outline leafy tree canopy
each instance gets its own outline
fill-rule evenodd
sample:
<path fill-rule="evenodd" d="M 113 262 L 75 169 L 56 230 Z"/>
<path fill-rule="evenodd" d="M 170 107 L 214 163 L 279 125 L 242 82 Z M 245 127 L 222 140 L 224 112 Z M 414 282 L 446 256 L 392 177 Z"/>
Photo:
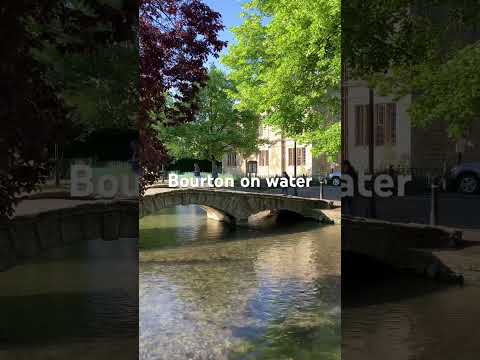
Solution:
<path fill-rule="evenodd" d="M 226 44 L 218 39 L 218 32 L 224 28 L 219 15 L 199 0 L 140 0 L 139 32 L 140 66 L 140 109 L 139 124 L 141 149 L 140 156 L 144 172 L 141 186 L 152 183 L 157 179 L 168 159 L 166 149 L 160 140 L 153 124 L 160 122 L 160 126 L 167 124 L 173 126 L 193 120 L 198 109 L 196 102 L 198 93 L 207 81 L 207 69 L 203 66 L 209 55 L 216 55 Z"/>
<path fill-rule="evenodd" d="M 479 63 L 480 35 L 478 31 L 478 25 L 480 18 L 480 4 L 473 0 L 458 1 L 448 0 L 407 0 L 369 1 L 352 0 L 342 3 L 343 37 L 344 44 L 343 48 L 344 58 L 352 77 L 365 79 L 382 94 L 390 94 L 399 98 L 408 95 L 413 95 L 413 103 L 409 111 L 413 125 L 426 126 L 435 121 L 446 121 L 450 135 L 456 139 L 467 135 L 473 122 L 478 120 L 480 113 L 479 79 L 475 70 Z"/>
<path fill-rule="evenodd" d="M 56 90 L 58 98 L 63 102 L 68 110 L 68 119 L 83 129 L 84 135 L 98 129 L 111 128 L 134 128 L 138 106 L 138 54 L 136 42 L 136 21 L 132 6 L 121 0 L 71 0 L 67 2 L 57 1 L 50 11 L 50 16 L 43 18 L 28 16 L 24 19 L 26 26 L 36 43 L 31 52 L 34 59 L 45 66 L 45 80 Z"/>
<path fill-rule="evenodd" d="M 296 137 L 306 134 L 311 134 L 311 138 L 321 138 L 323 132 L 328 131 L 331 135 L 336 127 L 330 129 L 337 119 L 340 107 L 341 42 L 340 17 L 340 0 L 253 0 L 245 4 L 244 23 L 233 29 L 238 43 L 230 46 L 228 54 L 222 59 L 223 63 L 231 69 L 229 76 L 235 84 L 240 108 L 253 109 L 257 115 L 261 115 L 265 122 L 281 130 L 285 135 Z M 314 143 L 317 152 L 322 152 L 325 141 L 318 141 Z"/>
<path fill-rule="evenodd" d="M 14 208 L 19 193 L 32 191 L 40 183 L 46 179 L 49 167 L 47 147 L 51 138 L 55 138 L 59 132 L 65 117 L 62 105 L 51 86 L 44 81 L 42 66 L 30 56 L 30 50 L 34 42 L 23 21 L 25 14 L 39 18 L 49 17 L 51 7 L 55 5 L 55 1 L 5 1 L 0 4 L 0 22 L 2 26 L 0 32 L 0 51 L 1 55 L 0 66 L 0 121 L 2 125 L 0 135 L 0 217 L 13 214 Z"/>
<path fill-rule="evenodd" d="M 207 85 L 199 94 L 199 111 L 194 121 L 174 127 L 159 123 L 157 127 L 162 141 L 166 144 L 169 154 L 177 159 L 186 158 L 191 158 L 202 160 L 220 161 L 225 154 L 232 151 L 250 154 L 256 151 L 258 143 L 257 136 L 259 124 L 258 117 L 251 111 L 237 109 L 234 102 L 228 94 L 235 91 L 232 82 L 228 80 L 223 72 L 213 66 L 209 72 L 209 79 Z"/>

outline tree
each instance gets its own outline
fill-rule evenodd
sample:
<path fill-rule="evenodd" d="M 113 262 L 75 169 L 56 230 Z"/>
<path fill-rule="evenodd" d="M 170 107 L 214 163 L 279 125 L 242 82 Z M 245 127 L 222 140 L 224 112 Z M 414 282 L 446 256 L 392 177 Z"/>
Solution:
<path fill-rule="evenodd" d="M 176 159 L 187 158 L 192 158 L 200 160 L 211 160 L 213 168 L 223 157 L 228 152 L 238 152 L 251 154 L 257 151 L 259 121 L 253 112 L 246 110 L 238 110 L 234 101 L 229 97 L 229 93 L 235 92 L 233 85 L 219 69 L 212 67 L 209 72 L 209 77 L 206 87 L 199 93 L 199 111 L 194 121 L 174 127 L 170 127 L 160 123 L 157 128 L 161 139 L 166 145 L 169 154 Z"/>
<path fill-rule="evenodd" d="M 2 125 L 0 133 L 0 217 L 13 214 L 15 204 L 19 193 L 32 191 L 39 183 L 43 182 L 48 174 L 49 166 L 47 148 L 51 138 L 59 132 L 64 115 L 64 110 L 52 87 L 44 80 L 42 66 L 30 56 L 30 50 L 34 42 L 24 23 L 24 15 L 29 14 L 36 17 L 48 17 L 52 6 L 56 1 L 7 1 L 0 4 L 0 20 L 2 24 L 0 50 L 2 55 L 0 65 L 0 120 Z"/>
<path fill-rule="evenodd" d="M 454 138 L 459 138 L 465 135 L 473 124 L 480 116 L 478 88 L 479 80 L 474 69 L 479 63 L 479 49 L 477 25 L 480 18 L 480 5 L 477 1 L 427 0 L 392 0 L 380 2 L 354 0 L 342 3 L 344 50 L 344 58 L 352 77 L 364 79 L 381 93 L 393 95 L 397 98 L 413 94 L 414 100 L 409 110 L 412 126 L 427 126 L 435 121 L 445 121 L 448 125 L 449 134 Z"/>
<path fill-rule="evenodd" d="M 140 111 L 138 124 L 140 133 L 140 156 L 144 173 L 141 184 L 141 188 L 156 181 L 168 158 L 165 146 L 158 137 L 153 125 L 157 123 L 173 126 L 192 121 L 198 109 L 196 102 L 198 93 L 207 81 L 207 70 L 203 67 L 209 55 L 215 55 L 226 45 L 218 37 L 218 32 L 223 29 L 219 14 L 213 11 L 199 0 L 140 0 L 139 34 L 140 64 Z"/>
<path fill-rule="evenodd" d="M 336 121 L 332 124 L 321 131 L 316 131 L 308 132 L 303 135 L 299 137 L 300 142 L 307 144 L 312 144 L 312 154 L 315 156 L 319 156 L 324 155 L 331 161 L 336 161 L 341 147 L 341 122 Z"/>
<path fill-rule="evenodd" d="M 264 118 L 265 122 L 281 130 L 285 135 L 296 137 L 307 134 L 319 139 L 326 130 L 332 134 L 337 127 L 335 123 L 339 115 L 341 54 L 340 0 L 322 0 L 318 1 L 298 0 L 252 0 L 245 5 L 244 24 L 233 29 L 238 43 L 229 48 L 229 52 L 221 61 L 232 70 L 229 77 L 236 85 L 240 107 L 253 110 Z M 318 141 L 313 144 L 318 152 L 326 150 L 324 141 Z"/>
<path fill-rule="evenodd" d="M 35 42 L 35 46 L 31 51 L 33 58 L 45 67 L 45 80 L 53 87 L 68 110 L 66 119 L 82 130 L 82 135 L 87 135 L 96 130 L 108 128 L 123 129 L 134 129 L 138 107 L 138 53 L 136 41 L 136 14 L 133 10 L 132 3 L 114 0 L 73 0 L 67 2 L 57 1 L 50 11 L 50 16 L 46 18 L 25 17 L 26 27 Z"/>
<path fill-rule="evenodd" d="M 44 67 L 44 79 L 53 88 L 66 110 L 62 136 L 55 139 L 56 179 L 58 185 L 60 180 L 59 175 L 64 144 L 77 140 L 85 140 L 91 133 L 106 129 L 127 129 L 131 131 L 135 129 L 136 114 L 138 110 L 138 53 L 136 43 L 137 16 L 135 2 L 126 2 L 115 0 L 73 0 L 68 2 L 58 1 L 51 4 L 49 16 L 37 17 L 27 15 L 23 21 L 34 42 L 30 55 Z M 116 146 L 128 148 L 128 143 Z"/>

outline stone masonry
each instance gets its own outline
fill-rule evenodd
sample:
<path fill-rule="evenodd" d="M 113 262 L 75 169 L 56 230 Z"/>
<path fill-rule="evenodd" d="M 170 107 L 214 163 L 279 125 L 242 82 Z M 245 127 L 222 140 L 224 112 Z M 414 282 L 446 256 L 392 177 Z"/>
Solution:
<path fill-rule="evenodd" d="M 140 217 L 152 214 L 162 209 L 182 205 L 198 205 L 208 209 L 212 209 L 213 217 L 218 219 L 218 212 L 224 214 L 226 220 L 238 225 L 244 225 L 248 223 L 248 218 L 253 215 L 263 211 L 288 211 L 296 213 L 308 218 L 323 222 L 331 222 L 322 210 L 331 208 L 329 202 L 318 199 L 303 198 L 281 195 L 222 190 L 202 189 L 177 189 L 179 190 L 162 191 L 146 194 L 142 199 L 140 203 Z"/>
<path fill-rule="evenodd" d="M 138 201 L 124 201 L 90 203 L 67 208 L 51 210 L 34 214 L 17 216 L 12 219 L 0 222 L 0 271 L 5 270 L 38 255 L 44 250 L 76 242 L 96 239 L 115 240 L 119 238 L 138 238 Z"/>

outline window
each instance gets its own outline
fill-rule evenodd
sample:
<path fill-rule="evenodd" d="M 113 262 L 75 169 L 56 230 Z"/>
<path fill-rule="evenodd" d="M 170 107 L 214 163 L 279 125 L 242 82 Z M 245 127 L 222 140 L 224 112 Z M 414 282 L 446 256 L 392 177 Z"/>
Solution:
<path fill-rule="evenodd" d="M 384 104 L 376 104 L 376 145 L 380 146 L 385 144 L 390 145 L 396 145 L 396 103 L 386 103 Z"/>
<path fill-rule="evenodd" d="M 369 141 L 369 126 L 368 119 L 369 109 L 369 105 L 356 105 L 355 108 L 355 145 L 358 146 L 367 145 Z"/>
<path fill-rule="evenodd" d="M 381 146 L 385 144 L 385 112 L 386 104 L 377 104 L 375 107 L 375 113 L 376 117 L 375 122 L 376 127 L 375 128 L 375 145 L 377 146 Z"/>
<path fill-rule="evenodd" d="M 374 121 L 374 137 L 376 146 L 391 145 L 396 145 L 396 104 L 394 103 L 375 104 Z M 369 144 L 369 105 L 357 105 L 355 108 L 355 146 L 364 146 Z"/>
<path fill-rule="evenodd" d="M 302 147 L 297 147 L 297 166 L 306 165 L 306 148 Z M 288 165 L 293 167 L 294 163 L 294 154 L 295 148 L 289 148 L 288 151 Z"/>
<path fill-rule="evenodd" d="M 267 150 L 261 150 L 259 154 L 259 166 L 269 166 L 269 151 Z"/>
<path fill-rule="evenodd" d="M 305 165 L 306 163 L 306 148 L 302 147 L 304 148 L 297 148 L 297 165 Z"/>
<path fill-rule="evenodd" d="M 227 166 L 231 166 L 232 167 L 237 165 L 237 160 L 236 153 L 231 153 L 227 154 Z"/>
<path fill-rule="evenodd" d="M 387 128 L 386 135 L 388 143 L 392 145 L 396 145 L 396 132 L 397 134 L 396 127 L 396 104 L 394 103 L 389 103 L 386 107 L 386 120 Z"/>

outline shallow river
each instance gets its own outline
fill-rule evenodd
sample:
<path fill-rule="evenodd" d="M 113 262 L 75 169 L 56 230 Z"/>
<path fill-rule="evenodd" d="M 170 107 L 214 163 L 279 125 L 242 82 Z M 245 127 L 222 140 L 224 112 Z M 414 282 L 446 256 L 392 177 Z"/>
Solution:
<path fill-rule="evenodd" d="M 0 274 L 0 360 L 6 360 L 98 360 L 102 359 L 133 360 L 137 358 L 138 344 L 138 298 L 137 241 L 133 239 L 123 239 L 110 242 L 99 240 L 82 242 L 49 251 L 41 257 Z"/>
<path fill-rule="evenodd" d="M 315 223 L 298 223 L 260 229 L 233 229 L 218 222 L 207 219 L 202 209 L 192 206 L 169 209 L 141 220 L 140 284 L 140 359 L 170 360 L 277 359 L 340 359 L 340 230 L 339 226 L 320 226 Z"/>
<path fill-rule="evenodd" d="M 342 360 L 473 360 L 480 359 L 480 338 L 478 329 L 480 325 L 480 282 L 470 282 L 462 286 L 448 286 L 416 277 L 397 274 L 384 269 L 383 276 L 379 276 L 378 267 L 372 273 L 367 269 L 364 273 L 351 269 L 347 271 L 344 265 L 342 269 L 344 276 L 342 287 Z M 344 264 L 348 261 L 343 259 Z"/>
<path fill-rule="evenodd" d="M 341 351 L 343 360 L 474 360 L 479 359 L 480 283 L 468 283 L 464 286 L 444 286 L 423 279 L 407 277 L 343 260 L 343 281 L 340 280 L 340 227 L 304 222 L 294 224 L 283 218 L 278 226 L 252 229 L 234 229 L 208 219 L 200 208 L 191 206 L 172 209 L 141 220 L 140 273 L 137 272 L 137 244 L 136 240 L 89 241 L 50 251 L 40 258 L 0 274 L 0 359 L 70 360 L 103 359 L 136 360 L 140 349 L 140 360 L 263 360 L 307 360 L 339 359 Z"/>

